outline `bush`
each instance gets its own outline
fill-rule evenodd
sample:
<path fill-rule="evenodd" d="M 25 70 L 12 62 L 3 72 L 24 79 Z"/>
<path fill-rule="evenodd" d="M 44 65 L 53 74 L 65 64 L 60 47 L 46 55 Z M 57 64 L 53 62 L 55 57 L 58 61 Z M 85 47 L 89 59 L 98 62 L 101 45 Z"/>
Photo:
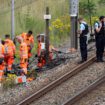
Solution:
<path fill-rule="evenodd" d="M 14 74 L 8 74 L 8 77 L 5 78 L 2 83 L 3 83 L 3 89 L 5 89 L 12 88 L 16 85 L 15 80 L 17 76 Z"/>

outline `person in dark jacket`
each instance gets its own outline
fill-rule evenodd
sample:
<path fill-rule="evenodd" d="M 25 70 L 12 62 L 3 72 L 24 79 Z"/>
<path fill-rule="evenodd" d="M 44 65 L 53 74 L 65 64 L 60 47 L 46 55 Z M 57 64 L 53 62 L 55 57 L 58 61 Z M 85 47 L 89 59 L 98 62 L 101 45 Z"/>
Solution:
<path fill-rule="evenodd" d="M 79 40 L 80 44 L 80 48 L 81 58 L 82 58 L 80 62 L 78 63 L 82 63 L 86 61 L 87 59 L 87 54 L 88 56 L 87 51 L 87 35 L 89 31 L 88 28 L 88 24 L 82 19 L 84 18 L 79 18 L 78 21 L 80 25 L 80 28 L 78 32 L 80 34 L 79 38 L 80 42 Z"/>
<path fill-rule="evenodd" d="M 95 25 L 95 32 L 96 46 L 96 54 L 97 62 L 104 62 L 103 57 L 104 50 L 105 44 L 105 16 L 100 16 L 99 18 L 99 22 L 96 22 Z"/>

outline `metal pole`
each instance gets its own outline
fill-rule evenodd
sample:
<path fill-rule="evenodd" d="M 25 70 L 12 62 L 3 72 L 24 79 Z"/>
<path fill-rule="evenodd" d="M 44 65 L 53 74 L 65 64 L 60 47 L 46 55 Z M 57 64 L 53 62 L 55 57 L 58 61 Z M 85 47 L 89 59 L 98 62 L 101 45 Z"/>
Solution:
<path fill-rule="evenodd" d="M 45 43 L 46 51 L 46 64 L 50 63 L 49 62 L 49 20 L 50 19 L 46 18 L 46 39 Z M 49 7 L 46 7 L 46 16 L 49 15 Z"/>
<path fill-rule="evenodd" d="M 14 9 L 14 0 L 12 0 L 11 3 L 11 35 L 12 41 L 14 39 L 15 31 L 15 22 Z"/>
<path fill-rule="evenodd" d="M 70 12 L 71 26 L 71 34 L 70 32 L 71 40 L 71 49 L 77 49 L 78 48 L 78 44 L 77 31 L 77 21 L 78 7 L 78 0 L 70 0 L 70 8 L 71 14 Z"/>
<path fill-rule="evenodd" d="M 89 4 L 90 6 L 90 1 L 88 0 L 88 8 L 89 12 L 88 10 L 89 15 L 90 27 L 90 33 L 91 31 L 90 36 L 93 37 L 92 30 L 92 21 L 91 14 L 92 16 L 91 11 Z"/>
<path fill-rule="evenodd" d="M 71 34 L 70 32 L 71 36 L 70 34 L 71 38 L 71 48 L 77 49 L 77 45 L 78 47 L 77 42 L 77 31 L 76 27 L 77 29 L 76 24 L 76 18 L 78 17 L 72 16 L 70 17 L 71 21 Z"/>

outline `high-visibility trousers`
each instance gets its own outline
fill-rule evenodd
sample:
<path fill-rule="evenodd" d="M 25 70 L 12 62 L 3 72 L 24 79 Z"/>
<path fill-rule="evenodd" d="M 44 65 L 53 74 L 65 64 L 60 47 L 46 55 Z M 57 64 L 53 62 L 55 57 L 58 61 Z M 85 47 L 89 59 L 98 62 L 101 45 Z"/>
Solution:
<path fill-rule="evenodd" d="M 25 74 L 27 74 L 27 69 L 28 63 L 26 58 L 20 58 L 20 66 Z"/>
<path fill-rule="evenodd" d="M 40 58 L 39 57 L 37 66 L 40 68 L 42 68 L 46 63 L 45 59 L 44 58 Z"/>
<path fill-rule="evenodd" d="M 3 79 L 4 75 L 4 71 L 5 67 L 4 62 L 1 64 L 0 65 L 0 83 Z"/>
<path fill-rule="evenodd" d="M 28 59 L 32 57 L 31 48 L 30 46 L 26 46 L 28 47 Z"/>
<path fill-rule="evenodd" d="M 30 52 L 28 52 L 28 59 L 32 57 L 32 53 Z"/>
<path fill-rule="evenodd" d="M 7 66 L 7 70 L 10 71 L 12 70 L 12 66 L 14 62 L 14 57 L 12 56 L 5 56 L 4 60 Z"/>

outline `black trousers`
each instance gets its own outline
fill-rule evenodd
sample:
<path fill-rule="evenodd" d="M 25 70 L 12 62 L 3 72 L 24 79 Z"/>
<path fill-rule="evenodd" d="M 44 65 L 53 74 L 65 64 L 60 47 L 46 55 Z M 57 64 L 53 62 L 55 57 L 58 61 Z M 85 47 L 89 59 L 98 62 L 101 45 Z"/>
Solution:
<path fill-rule="evenodd" d="M 80 36 L 80 47 L 81 57 L 83 61 L 86 60 L 87 60 L 87 36 Z"/>
<path fill-rule="evenodd" d="M 105 36 L 103 35 L 97 35 L 96 38 L 96 54 L 97 60 L 103 60 L 103 56 L 105 44 Z"/>

